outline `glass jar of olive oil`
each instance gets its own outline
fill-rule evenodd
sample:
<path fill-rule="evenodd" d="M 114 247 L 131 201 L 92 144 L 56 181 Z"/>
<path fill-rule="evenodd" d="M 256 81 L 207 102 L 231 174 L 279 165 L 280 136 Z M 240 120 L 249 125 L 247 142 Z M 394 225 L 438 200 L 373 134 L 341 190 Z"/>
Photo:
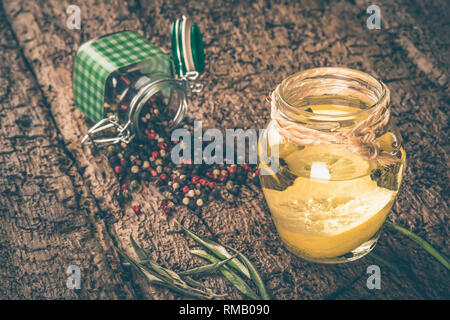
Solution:
<path fill-rule="evenodd" d="M 277 87 L 272 96 L 272 119 L 258 142 L 259 168 L 266 171 L 260 178 L 264 194 L 278 232 L 287 249 L 306 260 L 323 263 L 339 263 L 355 260 L 370 252 L 376 244 L 380 230 L 392 206 L 400 186 L 405 165 L 405 153 L 400 135 L 390 116 L 389 90 L 382 82 L 365 73 L 345 68 L 318 68 L 301 72 L 288 77 Z M 275 171 L 265 159 L 278 162 Z"/>

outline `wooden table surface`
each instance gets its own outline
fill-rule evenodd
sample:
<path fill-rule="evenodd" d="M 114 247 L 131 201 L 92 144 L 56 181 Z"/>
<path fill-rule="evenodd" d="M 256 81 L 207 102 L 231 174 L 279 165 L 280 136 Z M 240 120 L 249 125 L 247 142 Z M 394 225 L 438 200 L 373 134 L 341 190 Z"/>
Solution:
<path fill-rule="evenodd" d="M 160 263 L 177 271 L 200 264 L 187 251 L 195 244 L 178 230 L 173 221 L 157 209 L 160 197 L 154 185 L 148 184 L 132 200 L 143 205 L 143 214 L 137 216 L 128 205 L 121 207 L 115 198 L 118 182 L 104 155 L 79 144 L 91 123 L 73 104 L 71 74 L 75 54 L 81 43 L 102 34 L 128 29 L 137 30 L 155 44 L 168 51 L 170 47 L 170 22 L 184 14 L 192 17 L 202 30 L 206 53 L 207 69 L 202 79 L 206 89 L 190 104 L 189 115 L 203 121 L 203 127 L 234 128 L 262 128 L 269 116 L 268 93 L 286 76 L 303 69 L 322 66 L 344 66 L 362 70 L 381 78 L 391 89 L 393 112 L 405 141 L 408 163 L 405 178 L 389 219 L 421 236 L 444 254 L 449 254 L 449 211 L 448 128 L 450 45 L 450 3 L 445 0 L 423 1 L 416 0 L 380 1 L 382 29 L 370 31 L 366 26 L 368 1 L 361 1 L 263 1 L 169 1 L 165 0 L 107 1 L 81 0 L 81 30 L 71 30 L 66 27 L 68 1 L 51 0 L 3 1 L 0 15 L 0 299 L 177 299 L 184 298 L 165 289 L 150 285 L 123 268 L 112 246 L 116 244 L 131 255 L 130 234 Z M 198 216 L 181 207 L 173 216 L 198 233 L 244 251 L 260 272 L 274 299 L 449 299 L 449 271 L 410 240 L 395 232 L 384 231 L 375 252 L 398 265 L 402 273 L 398 275 L 382 267 L 382 290 L 368 290 L 366 268 L 377 261 L 369 256 L 352 263 L 336 265 L 311 264 L 295 257 L 283 248 L 260 190 L 255 187 L 244 188 L 236 205 L 217 201 L 207 205 Z M 208 277 L 205 283 L 216 291 L 238 300 L 243 297 L 221 277 Z M 66 269 L 71 265 L 80 265 L 82 286 L 79 291 L 66 288 Z"/>

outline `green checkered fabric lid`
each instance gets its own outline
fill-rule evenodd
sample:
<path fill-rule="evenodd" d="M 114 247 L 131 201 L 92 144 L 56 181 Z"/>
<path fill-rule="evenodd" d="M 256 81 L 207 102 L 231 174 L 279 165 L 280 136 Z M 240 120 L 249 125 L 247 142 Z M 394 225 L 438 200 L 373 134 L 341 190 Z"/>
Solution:
<path fill-rule="evenodd" d="M 95 122 L 102 120 L 104 116 L 104 98 L 106 81 L 111 73 L 121 68 L 148 60 L 150 60 L 145 70 L 171 73 L 172 67 L 172 61 L 169 56 L 147 41 L 144 37 L 133 31 L 126 31 L 117 33 L 91 41 L 82 45 L 78 51 L 75 61 L 73 80 L 74 104 L 85 113 L 89 118 Z"/>

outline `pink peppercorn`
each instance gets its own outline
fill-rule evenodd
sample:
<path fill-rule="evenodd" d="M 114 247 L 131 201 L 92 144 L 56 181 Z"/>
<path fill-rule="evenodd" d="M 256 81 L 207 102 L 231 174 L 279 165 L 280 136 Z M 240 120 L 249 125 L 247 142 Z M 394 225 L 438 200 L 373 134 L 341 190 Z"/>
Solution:
<path fill-rule="evenodd" d="M 140 205 L 133 205 L 132 208 L 135 213 L 138 214 L 141 212 L 141 209 Z"/>
<path fill-rule="evenodd" d="M 197 184 L 199 182 L 200 178 L 198 176 L 194 176 L 193 178 L 192 176 L 192 183 Z"/>

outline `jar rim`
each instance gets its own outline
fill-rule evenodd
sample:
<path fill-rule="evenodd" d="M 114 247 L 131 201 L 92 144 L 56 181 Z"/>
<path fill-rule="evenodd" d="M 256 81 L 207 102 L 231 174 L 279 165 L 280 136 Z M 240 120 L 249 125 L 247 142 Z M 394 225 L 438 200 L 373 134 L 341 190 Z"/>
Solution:
<path fill-rule="evenodd" d="M 135 134 L 139 134 L 139 119 L 140 113 L 146 102 L 154 95 L 159 91 L 163 90 L 163 84 L 179 92 L 179 104 L 176 112 L 173 118 L 173 122 L 172 127 L 177 126 L 183 119 L 186 113 L 187 109 L 187 96 L 185 88 L 183 84 L 182 80 L 167 78 L 163 78 L 149 83 L 140 89 L 130 103 L 130 108 L 128 116 L 128 120 L 135 132 Z"/>
<path fill-rule="evenodd" d="M 367 73 L 361 71 L 343 67 L 320 67 L 318 68 L 306 69 L 291 75 L 284 79 L 279 85 L 276 90 L 276 98 L 285 110 L 309 119 L 317 121 L 340 121 L 352 118 L 357 118 L 366 117 L 372 113 L 381 104 L 389 103 L 387 94 L 386 85 L 381 81 Z M 353 112 L 342 114 L 319 114 L 309 111 L 300 109 L 295 105 L 289 102 L 285 95 L 285 91 L 292 82 L 299 83 L 307 80 L 324 78 L 334 79 L 356 81 L 366 87 L 373 91 L 376 96 L 376 100 L 366 108 Z M 290 118 L 282 109 L 283 116 Z"/>

